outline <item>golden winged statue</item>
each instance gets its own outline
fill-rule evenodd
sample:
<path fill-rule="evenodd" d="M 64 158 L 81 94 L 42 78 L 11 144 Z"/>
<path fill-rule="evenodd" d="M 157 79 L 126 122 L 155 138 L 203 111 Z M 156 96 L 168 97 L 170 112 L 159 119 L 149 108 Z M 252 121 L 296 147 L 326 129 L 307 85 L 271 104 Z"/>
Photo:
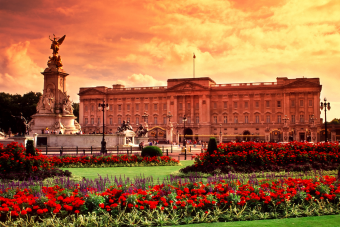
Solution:
<path fill-rule="evenodd" d="M 63 42 L 66 36 L 67 35 L 65 35 L 59 39 L 57 41 L 57 37 L 53 34 L 54 36 L 53 41 L 50 37 L 49 35 L 49 39 L 52 41 L 51 48 L 53 50 L 53 54 L 54 56 L 58 54 L 59 48 L 59 47 Z"/>

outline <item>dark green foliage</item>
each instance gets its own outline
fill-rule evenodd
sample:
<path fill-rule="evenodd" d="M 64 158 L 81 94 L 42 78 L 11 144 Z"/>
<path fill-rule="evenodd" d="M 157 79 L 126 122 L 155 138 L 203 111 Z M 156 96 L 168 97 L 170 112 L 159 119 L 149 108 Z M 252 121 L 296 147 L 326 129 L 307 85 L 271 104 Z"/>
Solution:
<path fill-rule="evenodd" d="M 72 105 L 73 109 L 73 113 L 75 117 L 78 117 L 76 119 L 79 123 L 79 103 L 73 103 Z"/>
<path fill-rule="evenodd" d="M 27 140 L 26 147 L 26 155 L 28 156 L 29 154 L 33 156 L 37 155 L 36 154 L 34 146 L 33 140 Z"/>
<path fill-rule="evenodd" d="M 146 146 L 148 147 L 144 147 L 141 153 L 141 156 L 144 157 L 149 156 L 147 157 L 162 156 L 162 151 L 159 147 L 155 146 Z"/>
<path fill-rule="evenodd" d="M 60 177 L 71 177 L 72 173 L 70 171 L 66 170 L 65 171 L 55 168 L 54 169 L 46 170 L 38 170 L 34 172 L 22 171 L 17 172 L 3 173 L 5 174 L 0 173 L 0 179 L 15 180 L 17 180 L 22 181 L 31 179 L 34 180 L 43 180 L 47 178 L 55 177 L 59 176 Z"/>
<path fill-rule="evenodd" d="M 214 153 L 214 151 L 218 151 L 216 139 L 215 137 L 211 137 L 209 140 L 207 151 L 210 155 Z"/>
<path fill-rule="evenodd" d="M 13 116 L 20 116 L 20 113 L 23 113 L 23 117 L 29 122 L 31 120 L 31 116 L 36 113 L 36 107 L 42 94 L 39 92 L 31 92 L 33 91 L 27 93 L 22 96 L 18 94 L 13 95 L 8 93 L 0 92 L 0 128 L 4 130 L 4 132 L 8 133 L 10 127 L 13 133 L 19 132 L 18 126 L 16 120 Z"/>

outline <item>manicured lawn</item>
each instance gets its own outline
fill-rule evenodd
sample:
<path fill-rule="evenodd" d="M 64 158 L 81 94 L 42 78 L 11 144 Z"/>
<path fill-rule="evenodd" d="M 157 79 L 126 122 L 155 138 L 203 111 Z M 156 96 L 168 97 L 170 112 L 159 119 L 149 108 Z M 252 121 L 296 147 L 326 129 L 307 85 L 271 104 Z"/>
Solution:
<path fill-rule="evenodd" d="M 143 167 L 118 167 L 96 168 L 60 168 L 64 170 L 68 170 L 74 174 L 74 175 L 91 179 L 98 178 L 98 175 L 104 176 L 108 175 L 109 176 L 124 176 L 131 178 L 145 174 L 143 175 L 146 177 L 153 176 L 153 179 L 157 181 L 158 177 L 160 181 L 169 176 L 173 172 L 185 167 L 186 166 L 191 165 L 195 162 L 192 159 L 187 161 L 181 161 L 182 166 L 165 166 Z"/>
<path fill-rule="evenodd" d="M 252 226 L 271 227 L 289 227 L 293 226 L 314 227 L 318 226 L 327 227 L 333 227 L 340 226 L 340 215 L 327 215 L 326 216 L 322 216 L 304 217 L 300 218 L 278 219 L 265 220 L 249 221 L 227 222 L 221 223 L 223 222 L 217 223 L 203 223 L 199 224 L 181 225 L 181 227 L 238 227 L 248 227 Z"/>

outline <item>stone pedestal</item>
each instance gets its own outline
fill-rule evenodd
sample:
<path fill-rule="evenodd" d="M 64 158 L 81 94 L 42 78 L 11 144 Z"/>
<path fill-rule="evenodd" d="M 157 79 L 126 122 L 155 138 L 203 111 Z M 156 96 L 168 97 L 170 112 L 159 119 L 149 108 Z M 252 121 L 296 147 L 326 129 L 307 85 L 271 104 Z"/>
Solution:
<path fill-rule="evenodd" d="M 169 125 L 168 123 L 166 135 L 166 140 L 170 142 L 170 144 L 172 143 L 173 135 L 173 125 L 170 123 Z"/>
<path fill-rule="evenodd" d="M 53 129 L 57 133 L 62 132 L 62 134 L 74 134 L 80 131 L 75 120 L 77 118 L 73 115 L 66 115 L 51 113 L 40 113 L 32 116 L 34 122 L 31 126 L 31 133 L 43 134 L 43 132 L 47 127 L 50 133 Z"/>

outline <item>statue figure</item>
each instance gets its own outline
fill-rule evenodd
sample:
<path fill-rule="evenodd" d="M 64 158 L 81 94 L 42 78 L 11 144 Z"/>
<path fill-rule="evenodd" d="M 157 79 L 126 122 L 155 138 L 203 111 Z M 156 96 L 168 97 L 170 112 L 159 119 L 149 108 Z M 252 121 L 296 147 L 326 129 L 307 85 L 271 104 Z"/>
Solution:
<path fill-rule="evenodd" d="M 27 121 L 24 117 L 22 113 L 20 113 L 20 116 L 13 116 L 12 114 L 12 117 L 16 119 L 16 124 L 19 135 L 23 135 L 28 134 L 29 130 L 30 126 L 29 128 L 29 123 Z"/>
<path fill-rule="evenodd" d="M 54 97 L 52 91 L 51 93 L 51 89 L 48 89 L 46 94 L 44 94 L 43 105 L 44 109 L 49 111 L 53 113 L 54 111 Z"/>
<path fill-rule="evenodd" d="M 128 120 L 126 124 L 126 122 L 124 119 L 122 125 L 117 128 L 117 133 L 123 132 L 127 130 L 131 130 L 132 131 L 133 129 Z"/>
<path fill-rule="evenodd" d="M 65 34 L 62 38 L 61 37 L 58 41 L 55 35 L 53 34 L 54 36 L 53 41 L 50 37 L 49 35 L 49 39 L 52 41 L 51 48 L 49 48 L 53 50 L 53 56 L 57 56 L 58 55 L 59 47 L 63 42 L 66 36 Z"/>
<path fill-rule="evenodd" d="M 64 99 L 63 108 L 63 112 L 67 114 L 73 114 L 72 100 L 71 102 L 69 94 L 65 100 Z"/>
<path fill-rule="evenodd" d="M 42 108 L 43 110 L 43 96 L 40 96 L 39 101 L 36 108 L 37 112 L 38 114 Z"/>
<path fill-rule="evenodd" d="M 144 128 L 142 124 L 140 124 L 135 133 L 136 133 L 137 137 L 140 137 L 145 136 L 148 131 L 146 128 Z"/>

